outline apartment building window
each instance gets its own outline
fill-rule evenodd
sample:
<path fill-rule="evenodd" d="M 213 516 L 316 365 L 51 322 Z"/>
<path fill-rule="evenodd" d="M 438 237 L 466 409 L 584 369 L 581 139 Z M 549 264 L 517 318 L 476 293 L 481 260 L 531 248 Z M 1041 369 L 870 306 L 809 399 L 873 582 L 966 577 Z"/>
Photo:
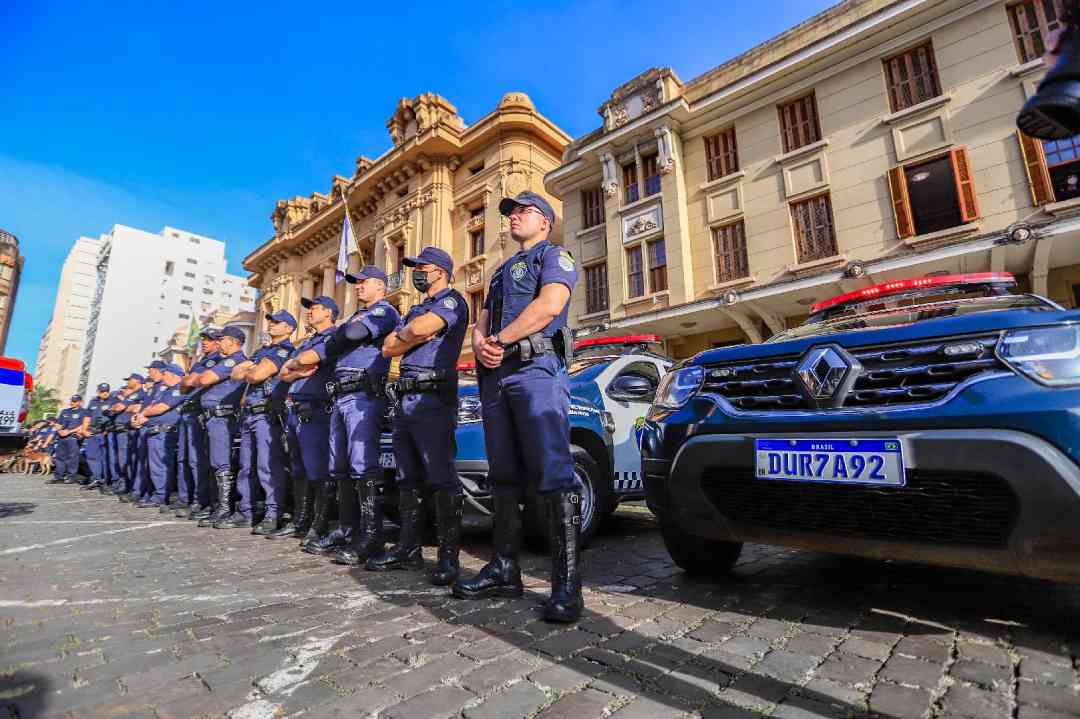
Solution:
<path fill-rule="evenodd" d="M 196 274 L 192 272 L 185 272 L 184 275 L 185 278 L 194 279 L 196 278 Z"/>
<path fill-rule="evenodd" d="M 821 139 L 821 135 L 815 95 L 812 93 L 782 105 L 778 108 L 784 153 L 791 152 L 801 147 L 814 143 Z"/>
<path fill-rule="evenodd" d="M 639 187 L 637 179 L 637 170 L 636 163 L 632 162 L 622 166 L 623 178 L 623 183 L 625 195 L 625 203 L 628 204 L 639 200 Z"/>
<path fill-rule="evenodd" d="M 891 108 L 894 113 L 941 95 L 941 90 L 932 45 L 928 42 L 885 60 L 884 65 Z"/>
<path fill-rule="evenodd" d="M 648 254 L 650 291 L 654 293 L 663 291 L 668 289 L 666 269 L 666 252 L 663 238 L 658 240 L 647 243 Z"/>
<path fill-rule="evenodd" d="M 894 208 L 898 237 L 903 238 L 935 232 L 972 222 L 978 218 L 979 212 L 968 159 L 965 148 L 957 148 L 946 155 L 890 170 L 889 183 Z"/>
<path fill-rule="evenodd" d="M 198 260 L 194 258 L 186 258 L 186 262 L 187 264 L 196 265 L 198 264 Z"/>
<path fill-rule="evenodd" d="M 741 220 L 735 223 L 714 228 L 712 232 L 715 258 L 716 262 L 716 279 L 717 283 L 731 282 L 749 276 L 747 249 L 745 237 L 744 224 Z"/>
<path fill-rule="evenodd" d="M 202 290 L 202 294 L 205 295 L 213 295 L 215 291 L 211 288 L 203 288 Z M 224 296 L 228 296 L 230 295 L 226 295 Z"/>
<path fill-rule="evenodd" d="M 191 306 L 192 302 L 191 300 L 187 299 L 183 299 L 179 301 L 181 305 Z"/>
<path fill-rule="evenodd" d="M 469 293 L 470 323 L 474 323 L 478 320 L 479 315 L 483 308 L 483 301 L 484 295 L 482 290 L 476 290 Z"/>
<path fill-rule="evenodd" d="M 644 197 L 652 196 L 659 193 L 661 188 L 661 180 L 658 168 L 658 154 L 652 154 L 641 158 L 645 192 Z"/>
<path fill-rule="evenodd" d="M 581 197 L 583 217 L 582 230 L 604 224 L 604 210 L 603 197 L 601 188 L 597 187 L 581 191 Z"/>
<path fill-rule="evenodd" d="M 474 258 L 484 254 L 485 250 L 485 245 L 484 228 L 470 232 L 470 257 Z"/>
<path fill-rule="evenodd" d="M 1007 9 L 1020 60 L 1024 63 L 1040 58 L 1046 51 L 1046 41 L 1051 33 L 1062 28 L 1064 11 L 1064 0 L 1024 0 L 1008 7 Z"/>
<path fill-rule="evenodd" d="M 166 261 L 164 269 L 164 274 L 167 276 L 172 276 L 175 268 L 174 262 L 170 261 Z"/>
<path fill-rule="evenodd" d="M 642 297 L 645 293 L 644 270 L 643 264 L 642 249 L 641 244 L 626 250 L 627 261 L 628 295 L 631 298 Z"/>
<path fill-rule="evenodd" d="M 194 244 L 200 244 L 200 239 L 193 237 L 189 237 L 189 242 L 193 243 Z"/>
<path fill-rule="evenodd" d="M 739 167 L 734 126 L 717 134 L 705 137 L 704 139 L 708 177 L 709 182 L 738 171 Z"/>
<path fill-rule="evenodd" d="M 190 315 L 185 313 L 179 313 L 178 316 L 179 319 L 190 319 Z"/>
<path fill-rule="evenodd" d="M 586 313 L 590 314 L 602 312 L 608 310 L 608 272 L 606 263 L 584 267 L 586 294 Z"/>
<path fill-rule="evenodd" d="M 797 262 L 801 264 L 830 257 L 838 254 L 830 200 L 827 194 L 790 204 L 796 244 Z"/>
<path fill-rule="evenodd" d="M 193 292 L 194 288 L 191 286 L 185 286 L 187 285 L 181 287 L 182 291 L 187 292 Z"/>

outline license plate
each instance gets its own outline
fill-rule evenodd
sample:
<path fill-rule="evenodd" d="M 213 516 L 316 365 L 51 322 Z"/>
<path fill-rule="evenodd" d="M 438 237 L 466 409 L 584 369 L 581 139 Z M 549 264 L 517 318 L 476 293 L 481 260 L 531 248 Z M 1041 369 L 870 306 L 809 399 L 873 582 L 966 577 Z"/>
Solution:
<path fill-rule="evenodd" d="M 396 467 L 395 458 L 393 453 L 383 452 L 380 455 L 380 467 L 386 469 L 395 469 Z"/>
<path fill-rule="evenodd" d="M 758 479 L 770 480 L 892 486 L 899 487 L 905 486 L 905 474 L 900 441 L 893 439 L 755 439 L 755 474 Z"/>

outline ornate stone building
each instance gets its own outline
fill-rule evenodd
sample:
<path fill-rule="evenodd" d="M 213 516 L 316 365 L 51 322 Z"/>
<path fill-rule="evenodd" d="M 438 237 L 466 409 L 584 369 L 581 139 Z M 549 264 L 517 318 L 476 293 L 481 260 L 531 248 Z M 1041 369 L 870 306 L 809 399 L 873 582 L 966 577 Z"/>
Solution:
<path fill-rule="evenodd" d="M 509 237 L 507 221 L 498 214 L 498 200 L 527 189 L 543 193 L 543 175 L 558 165 L 569 136 L 535 109 L 529 97 L 521 93 L 506 93 L 495 110 L 467 126 L 451 103 L 436 94 L 428 93 L 400 101 L 386 124 L 393 146 L 378 158 L 358 157 L 351 177 L 334 176 L 328 192 L 279 200 L 271 215 L 275 236 L 244 259 L 244 268 L 253 273 L 248 283 L 260 290 L 256 332 L 263 330 L 265 314 L 284 307 L 302 320 L 299 298 L 325 294 L 334 297 L 347 317 L 356 307 L 355 297 L 346 283 L 335 284 L 335 270 L 346 199 L 360 253 L 349 258 L 351 270 L 368 263 L 383 267 L 390 277 L 390 301 L 404 313 L 418 298 L 400 264 L 405 256 L 416 254 L 422 246 L 433 245 L 448 251 L 455 260 L 454 286 L 466 296 L 473 314 L 480 307 L 489 276 L 515 248 Z M 555 240 L 559 240 L 561 221 L 556 221 Z M 561 214 L 560 202 L 552 205 Z"/>
<path fill-rule="evenodd" d="M 4 352 L 12 318 L 25 258 L 20 254 L 18 240 L 14 235 L 0 228 L 0 355 Z"/>

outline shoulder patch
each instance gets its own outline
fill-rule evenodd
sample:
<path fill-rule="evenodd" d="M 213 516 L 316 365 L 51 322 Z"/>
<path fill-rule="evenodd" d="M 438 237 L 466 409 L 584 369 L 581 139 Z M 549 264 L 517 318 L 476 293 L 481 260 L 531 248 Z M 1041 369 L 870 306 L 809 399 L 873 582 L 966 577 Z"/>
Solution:
<path fill-rule="evenodd" d="M 217 361 L 213 360 L 208 360 L 205 365 L 207 368 L 211 368 L 215 366 Z"/>
<path fill-rule="evenodd" d="M 173 396 L 180 396 L 180 394 L 181 394 L 179 390 L 173 390 L 172 393 Z"/>
<path fill-rule="evenodd" d="M 520 280 L 525 276 L 527 268 L 526 262 L 522 261 L 518 261 L 511 266 L 510 271 L 511 275 L 514 280 Z"/>
<path fill-rule="evenodd" d="M 561 269 L 568 272 L 573 270 L 575 265 L 573 257 L 565 250 L 560 252 L 558 262 Z"/>
<path fill-rule="evenodd" d="M 227 367 L 233 367 L 237 364 L 235 360 L 231 359 L 227 359 L 223 364 Z"/>
<path fill-rule="evenodd" d="M 284 358 L 288 357 L 289 352 L 285 349 L 278 349 L 277 352 L 277 356 Z"/>
<path fill-rule="evenodd" d="M 446 297 L 442 302 L 443 307 L 447 309 L 452 310 L 457 307 L 457 301 L 452 297 Z"/>
<path fill-rule="evenodd" d="M 385 308 L 381 307 L 374 307 L 370 312 L 371 315 L 376 316 L 381 316 L 385 315 Z"/>

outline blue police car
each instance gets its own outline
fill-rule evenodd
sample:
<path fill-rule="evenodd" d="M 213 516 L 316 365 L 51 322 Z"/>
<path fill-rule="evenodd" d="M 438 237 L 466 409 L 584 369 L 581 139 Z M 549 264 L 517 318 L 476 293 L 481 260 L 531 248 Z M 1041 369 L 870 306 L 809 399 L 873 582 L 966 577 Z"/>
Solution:
<path fill-rule="evenodd" d="M 654 334 L 621 337 L 584 339 L 575 342 L 575 358 L 569 370 L 571 402 L 570 410 L 571 448 L 576 478 L 582 495 L 582 546 L 591 539 L 621 502 L 644 499 L 644 487 L 635 429 L 642 420 L 663 377 L 673 364 L 672 360 L 649 349 L 661 341 Z M 459 365 L 460 370 L 456 468 L 471 510 L 482 515 L 491 514 L 491 500 L 478 385 L 475 378 L 475 364 Z M 538 502 L 528 502 L 526 509 L 526 527 L 533 543 L 546 543 L 546 526 Z M 386 431 L 382 438 L 381 464 L 389 471 L 394 469 L 391 437 Z"/>

